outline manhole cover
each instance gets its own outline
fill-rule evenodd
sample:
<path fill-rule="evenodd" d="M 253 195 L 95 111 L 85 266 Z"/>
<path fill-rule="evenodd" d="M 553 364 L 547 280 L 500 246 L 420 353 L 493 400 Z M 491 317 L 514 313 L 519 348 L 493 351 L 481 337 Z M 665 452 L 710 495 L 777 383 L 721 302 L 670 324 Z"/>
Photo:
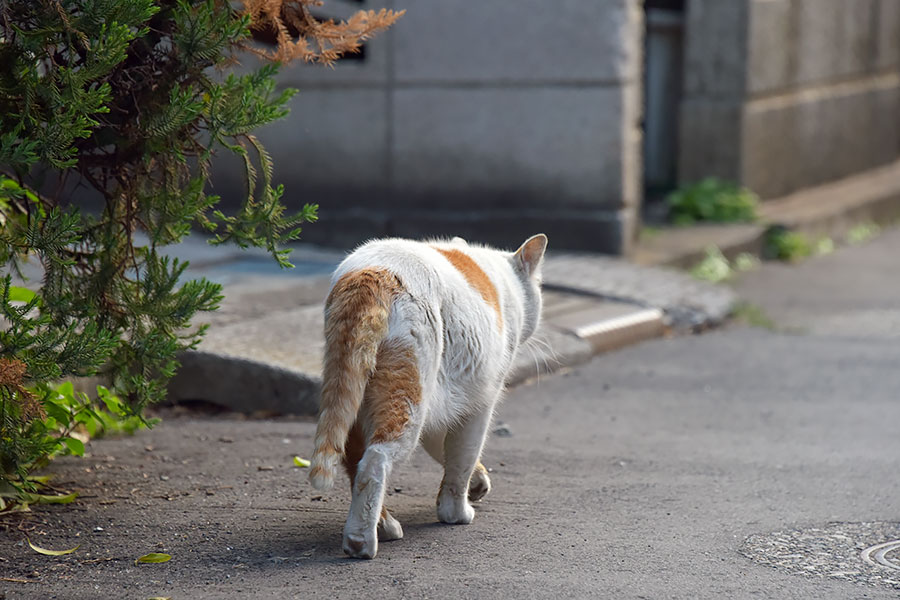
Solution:
<path fill-rule="evenodd" d="M 900 571 L 900 540 L 888 542 L 869 547 L 862 552 L 861 556 L 864 561 L 873 566 L 882 566 Z"/>
<path fill-rule="evenodd" d="M 874 522 L 870 523 L 832 523 L 819 528 L 797 529 L 749 536 L 740 549 L 741 554 L 758 563 L 791 573 L 800 575 L 834 579 L 875 586 L 887 586 L 900 590 L 900 523 Z"/>

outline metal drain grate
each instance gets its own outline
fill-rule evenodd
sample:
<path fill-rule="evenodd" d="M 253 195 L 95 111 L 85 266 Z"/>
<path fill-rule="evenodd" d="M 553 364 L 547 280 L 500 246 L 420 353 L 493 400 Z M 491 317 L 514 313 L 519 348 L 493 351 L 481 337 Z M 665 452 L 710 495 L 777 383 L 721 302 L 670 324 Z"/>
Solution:
<path fill-rule="evenodd" d="M 896 570 L 900 570 L 900 540 L 896 540 L 869 547 L 861 553 L 861 558 L 867 563 L 876 567 L 881 566 Z"/>
<path fill-rule="evenodd" d="M 821 527 L 780 531 L 772 533 L 753 535 L 747 538 L 740 549 L 741 554 L 757 563 L 797 575 L 832 579 L 874 586 L 885 586 L 900 590 L 900 523 L 888 522 L 864 522 L 860 523 L 831 523 Z"/>

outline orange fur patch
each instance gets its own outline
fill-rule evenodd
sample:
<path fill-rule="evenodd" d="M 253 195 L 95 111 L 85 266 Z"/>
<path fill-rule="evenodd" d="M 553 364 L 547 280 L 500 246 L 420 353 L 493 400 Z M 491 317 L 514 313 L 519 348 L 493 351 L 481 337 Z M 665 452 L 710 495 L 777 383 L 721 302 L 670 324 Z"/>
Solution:
<path fill-rule="evenodd" d="M 502 314 L 497 290 L 484 270 L 469 256 L 460 250 L 435 248 L 439 252 L 461 273 L 470 285 L 480 294 L 487 304 L 493 308 L 497 314 L 498 326 L 502 329 Z"/>
<path fill-rule="evenodd" d="M 380 346 L 376 360 L 376 368 L 367 385 L 362 408 L 371 436 L 370 443 L 381 443 L 398 439 L 403 432 L 409 420 L 410 407 L 421 401 L 421 388 L 418 368 L 415 355 L 412 349 L 393 341 L 387 341 Z"/>
<path fill-rule="evenodd" d="M 322 401 L 315 452 L 325 454 L 342 454 L 347 440 L 348 428 L 356 418 L 367 379 L 375 368 L 377 349 L 387 332 L 387 321 L 392 298 L 403 291 L 402 284 L 394 274 L 385 269 L 371 268 L 345 273 L 335 284 L 327 298 L 325 330 L 326 344 L 325 362 L 323 374 Z"/>
<path fill-rule="evenodd" d="M 352 488 L 355 481 L 358 465 L 365 451 L 365 437 L 362 429 L 358 422 L 355 422 L 349 433 L 344 449 L 343 464 Z"/>

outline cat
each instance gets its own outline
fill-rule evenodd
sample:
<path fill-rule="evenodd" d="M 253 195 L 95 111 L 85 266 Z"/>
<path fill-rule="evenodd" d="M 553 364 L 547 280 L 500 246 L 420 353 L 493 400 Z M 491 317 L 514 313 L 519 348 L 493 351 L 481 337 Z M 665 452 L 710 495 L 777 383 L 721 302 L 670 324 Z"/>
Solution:
<path fill-rule="evenodd" d="M 423 242 L 400 239 L 373 240 L 356 249 L 336 269 L 325 307 L 325 354 L 321 403 L 309 478 L 315 489 L 331 488 L 341 461 L 351 482 L 352 499 L 343 534 L 343 552 L 354 558 L 375 558 L 379 542 L 403 537 L 402 525 L 384 508 L 385 488 L 393 466 L 408 456 L 419 442 L 445 469 L 437 500 L 437 519 L 448 524 L 468 524 L 475 518 L 472 503 L 490 492 L 491 482 L 480 457 L 492 416 L 517 351 L 537 330 L 541 312 L 541 269 L 548 238 L 539 233 L 525 241 L 514 254 L 461 240 Z"/>

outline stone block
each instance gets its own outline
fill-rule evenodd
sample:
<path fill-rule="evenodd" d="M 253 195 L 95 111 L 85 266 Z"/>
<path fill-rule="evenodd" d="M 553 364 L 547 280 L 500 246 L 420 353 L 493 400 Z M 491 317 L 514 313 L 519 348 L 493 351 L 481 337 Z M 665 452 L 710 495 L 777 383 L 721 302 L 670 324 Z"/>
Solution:
<path fill-rule="evenodd" d="M 634 210 L 610 211 L 573 211 L 561 210 L 521 210 L 517 212 L 488 210 L 456 211 L 434 210 L 398 211 L 391 217 L 390 234 L 402 237 L 460 236 L 470 241 L 492 244 L 502 248 L 516 249 L 526 238 L 541 231 L 547 235 L 553 248 L 581 250 L 614 254 L 628 254 L 631 249 L 631 234 L 635 227 Z"/>
<path fill-rule="evenodd" d="M 738 180 L 740 176 L 741 146 L 741 119 L 743 102 L 738 100 L 694 99 L 682 102 L 680 114 L 679 158 L 679 180 L 683 183 L 694 182 L 708 176 L 715 176 L 729 180 Z"/>
<path fill-rule="evenodd" d="M 620 124 L 623 138 L 622 151 L 622 168 L 620 176 L 622 204 L 627 207 L 639 207 L 643 199 L 644 141 L 642 86 L 630 85 L 622 89 L 624 95 L 623 118 Z"/>
<path fill-rule="evenodd" d="M 327 198 L 319 206 L 319 219 L 316 223 L 304 226 L 301 238 L 302 241 L 340 249 L 352 248 L 370 239 L 392 235 L 389 226 L 389 210 L 383 207 L 373 208 L 358 208 L 348 207 L 353 201 L 347 197 L 333 202 Z M 364 192 L 359 192 L 354 198 L 365 198 Z"/>
<path fill-rule="evenodd" d="M 745 88 L 745 78 L 747 58 L 747 2 L 743 0 L 688 0 L 686 13 L 684 57 L 684 89 L 686 98 L 701 97 L 737 98 L 743 95 Z"/>
<path fill-rule="evenodd" d="M 353 89 L 301 91 L 292 101 L 291 112 L 287 119 L 273 124 L 260 131 L 260 137 L 272 154 L 283 158 L 276 165 L 276 176 L 287 184 L 296 178 L 296 185 L 334 183 L 380 187 L 386 184 L 387 161 L 388 109 L 386 93 L 379 90 Z"/>
<path fill-rule="evenodd" d="M 790 87 L 793 82 L 796 60 L 795 35 L 792 16 L 792 2 L 788 0 L 752 0 L 749 7 L 748 38 L 747 93 L 757 94 Z"/>
<path fill-rule="evenodd" d="M 824 82 L 838 78 L 864 74 L 869 70 L 873 61 L 875 33 L 873 29 L 876 4 L 875 0 L 794 0 L 794 25 L 796 38 L 794 83 L 800 85 Z"/>
<path fill-rule="evenodd" d="M 900 3 L 896 0 L 879 0 L 878 9 L 878 25 L 877 33 L 878 39 L 874 67 L 880 70 L 892 69 L 896 71 L 900 66 Z"/>
<path fill-rule="evenodd" d="M 776 93 L 782 90 L 821 84 L 871 73 L 879 60 L 888 60 L 897 42 L 888 24 L 880 18 L 881 11 L 890 15 L 896 8 L 880 6 L 879 0 L 750 0 L 746 2 L 723 2 L 715 0 L 694 0 L 689 6 L 696 14 L 688 13 L 688 52 L 686 56 L 687 90 L 689 94 L 710 96 L 740 93 L 742 82 L 748 94 Z M 741 6 L 745 6 L 746 18 L 744 22 Z M 746 71 L 742 70 L 742 61 L 746 61 Z M 879 35 L 879 28 L 888 30 Z"/>
<path fill-rule="evenodd" d="M 742 152 L 742 182 L 764 197 L 777 197 L 806 187 L 813 186 L 886 164 L 896 159 L 900 146 L 900 86 L 896 77 L 872 78 L 869 83 L 831 88 L 828 93 L 791 95 L 787 97 L 748 103 L 744 114 Z"/>
<path fill-rule="evenodd" d="M 617 209 L 626 204 L 623 181 L 626 171 L 633 178 L 637 171 L 624 166 L 636 150 L 625 143 L 623 128 L 638 126 L 624 121 L 638 119 L 639 110 L 625 105 L 638 98 L 619 87 L 508 88 L 402 89 L 395 91 L 393 146 L 393 182 L 399 201 L 418 206 L 425 202 L 436 209 L 463 209 L 484 208 L 511 210 L 557 207 L 561 209 Z"/>
<path fill-rule="evenodd" d="M 601 2 L 580 0 L 519 0 L 512 2 L 505 0 L 444 0 L 427 4 L 410 0 L 396 0 L 395 8 L 408 10 L 394 31 L 393 61 L 396 81 L 402 84 L 469 82 L 485 82 L 492 85 L 505 82 L 552 81 L 605 82 L 638 80 L 641 68 L 642 11 L 638 0 L 605 0 Z"/>
<path fill-rule="evenodd" d="M 289 208 L 297 208 L 306 203 L 320 203 L 324 211 L 350 207 L 384 206 L 384 194 L 388 186 L 387 143 L 388 130 L 387 95 L 384 91 L 364 89 L 303 90 L 291 102 L 291 113 L 284 119 L 259 130 L 257 134 L 275 162 L 274 182 L 285 184 L 284 201 Z M 225 202 L 232 205 L 239 201 L 244 188 L 239 177 L 240 164 L 231 159 L 218 163 L 213 175 L 214 191 L 222 195 Z"/>

